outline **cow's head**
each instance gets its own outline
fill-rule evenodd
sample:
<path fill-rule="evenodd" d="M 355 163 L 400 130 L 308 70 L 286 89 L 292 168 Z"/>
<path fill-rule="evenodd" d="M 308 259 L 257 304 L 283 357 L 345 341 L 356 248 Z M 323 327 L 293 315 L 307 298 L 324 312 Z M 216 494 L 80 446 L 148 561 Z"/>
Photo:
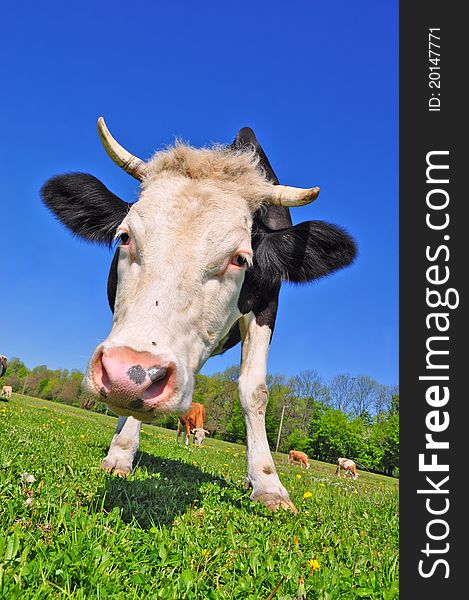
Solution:
<path fill-rule="evenodd" d="M 206 430 L 203 428 L 193 428 L 191 432 L 194 436 L 194 444 L 197 445 L 201 445 L 203 440 L 205 439 L 206 435 L 210 435 L 210 432 Z"/>
<path fill-rule="evenodd" d="M 71 231 L 84 239 L 106 244 L 118 243 L 109 278 L 108 291 L 114 314 L 112 329 L 107 338 L 97 347 L 90 360 L 84 382 L 85 389 L 95 397 L 101 397 L 118 414 L 149 421 L 160 412 L 186 412 L 190 406 L 195 374 L 240 316 L 237 302 L 246 272 L 256 261 L 277 274 L 278 279 L 303 281 L 323 275 L 350 262 L 354 254 L 354 242 L 341 230 L 323 223 L 311 222 L 263 236 L 262 243 L 255 243 L 260 256 L 253 256 L 253 216 L 267 205 L 298 206 L 309 203 L 317 197 L 319 188 L 301 189 L 272 184 L 261 162 L 262 152 L 251 130 L 243 129 L 232 146 L 198 150 L 180 143 L 145 162 L 132 155 L 115 141 L 100 118 L 98 128 L 105 150 L 117 164 L 141 182 L 141 192 L 137 203 L 129 204 L 117 197 L 92 175 L 78 173 L 59 176 L 47 181 L 42 190 L 43 201 Z"/>

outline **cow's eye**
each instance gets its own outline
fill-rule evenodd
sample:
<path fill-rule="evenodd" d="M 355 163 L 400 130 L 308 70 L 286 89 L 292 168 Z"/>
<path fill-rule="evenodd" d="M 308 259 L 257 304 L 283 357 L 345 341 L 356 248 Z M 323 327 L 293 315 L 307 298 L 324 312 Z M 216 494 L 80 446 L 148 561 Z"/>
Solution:
<path fill-rule="evenodd" d="M 239 268 L 244 268 L 248 266 L 248 261 L 247 257 L 242 254 L 238 254 L 234 256 L 233 256 L 230 262 L 230 264 L 231 264 Z"/>
<path fill-rule="evenodd" d="M 126 246 L 129 245 L 130 241 L 130 237 L 128 233 L 124 232 L 121 232 L 119 236 L 120 245 L 122 246 Z"/>
<path fill-rule="evenodd" d="M 247 260 L 244 256 L 240 255 L 237 255 L 235 258 L 235 262 L 237 265 L 238 266 L 243 267 L 247 265 Z"/>

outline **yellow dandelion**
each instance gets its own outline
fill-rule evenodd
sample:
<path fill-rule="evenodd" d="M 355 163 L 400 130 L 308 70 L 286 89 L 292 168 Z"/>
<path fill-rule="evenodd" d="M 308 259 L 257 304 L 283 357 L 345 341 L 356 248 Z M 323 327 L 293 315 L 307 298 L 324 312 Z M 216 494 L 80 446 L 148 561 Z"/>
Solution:
<path fill-rule="evenodd" d="M 312 574 L 316 571 L 320 569 L 320 565 L 318 561 L 315 559 L 309 559 L 307 564 L 310 568 L 310 574 Z"/>
<path fill-rule="evenodd" d="M 313 494 L 310 492 L 308 491 L 304 493 L 303 497 L 306 498 L 312 497 Z"/>
<path fill-rule="evenodd" d="M 84 440 L 85 438 L 86 437 L 82 434 L 80 434 L 80 439 Z"/>
<path fill-rule="evenodd" d="M 208 558 L 209 554 L 209 550 L 205 548 L 201 550 L 201 554 L 204 559 Z"/>
<path fill-rule="evenodd" d="M 296 477 L 297 479 L 301 479 L 303 477 L 299 474 L 297 474 Z"/>
<path fill-rule="evenodd" d="M 228 463 L 224 463 L 223 465 L 224 467 L 228 467 L 230 465 Z"/>
<path fill-rule="evenodd" d="M 299 545 L 299 540 L 296 535 L 295 537 L 294 535 L 294 543 L 295 545 Z"/>

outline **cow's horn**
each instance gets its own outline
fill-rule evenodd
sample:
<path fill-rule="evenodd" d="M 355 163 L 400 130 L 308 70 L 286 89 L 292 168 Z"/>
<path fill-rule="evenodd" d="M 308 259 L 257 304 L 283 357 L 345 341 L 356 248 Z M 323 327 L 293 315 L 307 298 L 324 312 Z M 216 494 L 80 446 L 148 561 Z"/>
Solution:
<path fill-rule="evenodd" d="M 318 186 L 310 189 L 297 188 L 283 185 L 274 185 L 272 188 L 272 194 L 268 201 L 270 204 L 283 206 L 286 207 L 291 207 L 302 206 L 310 203 L 318 197 L 320 189 Z"/>
<path fill-rule="evenodd" d="M 146 166 L 144 161 L 133 155 L 124 148 L 113 138 L 106 125 L 103 117 L 99 117 L 98 122 L 98 133 L 105 150 L 112 161 L 133 177 L 141 181 L 145 175 Z"/>

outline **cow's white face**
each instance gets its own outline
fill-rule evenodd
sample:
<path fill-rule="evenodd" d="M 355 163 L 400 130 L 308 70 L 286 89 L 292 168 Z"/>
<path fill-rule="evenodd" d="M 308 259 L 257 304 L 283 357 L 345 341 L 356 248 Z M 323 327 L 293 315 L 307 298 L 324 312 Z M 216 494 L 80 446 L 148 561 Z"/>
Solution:
<path fill-rule="evenodd" d="M 197 445 L 201 445 L 206 436 L 206 432 L 204 428 L 193 428 L 192 432 L 194 436 L 194 444 Z"/>
<path fill-rule="evenodd" d="M 235 192 L 205 181 L 193 181 L 181 176 L 164 175 L 145 183 L 139 201 L 133 205 L 117 231 L 120 241 L 117 290 L 112 330 L 104 342 L 98 346 L 90 361 L 85 379 L 85 388 L 94 395 L 100 394 L 117 414 L 149 421 L 159 412 L 186 412 L 190 406 L 195 374 L 240 315 L 237 302 L 244 279 L 246 266 L 252 262 L 251 233 L 252 217 L 248 202 Z"/>

